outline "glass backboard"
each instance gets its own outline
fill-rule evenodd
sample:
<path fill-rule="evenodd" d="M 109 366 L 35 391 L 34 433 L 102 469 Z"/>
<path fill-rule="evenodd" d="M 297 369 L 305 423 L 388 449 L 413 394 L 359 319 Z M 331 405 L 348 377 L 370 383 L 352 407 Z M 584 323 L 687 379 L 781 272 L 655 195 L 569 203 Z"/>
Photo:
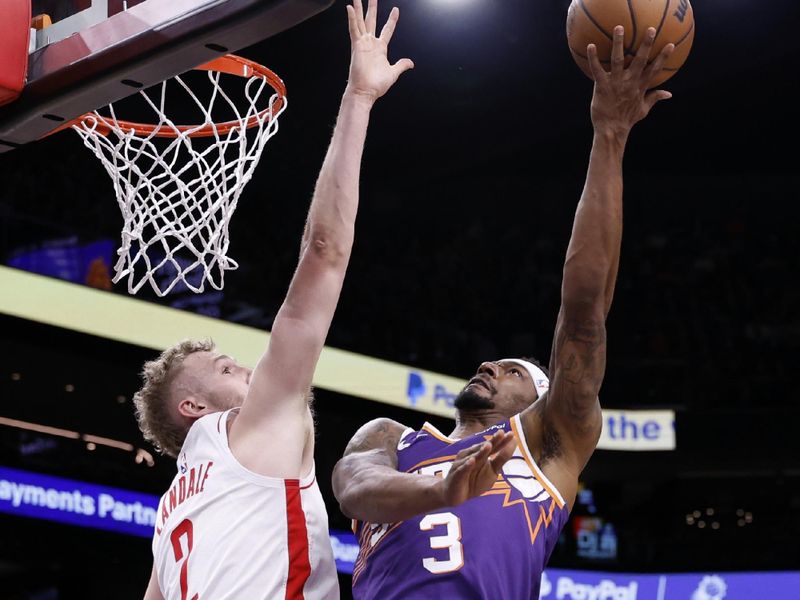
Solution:
<path fill-rule="evenodd" d="M 253 44 L 294 26 L 331 5 L 334 0 L 32 0 L 32 15 L 48 14 L 53 24 L 34 32 L 32 39 L 26 86 L 18 99 L 0 108 L 0 153 L 41 138 L 69 120 L 219 57 Z"/>

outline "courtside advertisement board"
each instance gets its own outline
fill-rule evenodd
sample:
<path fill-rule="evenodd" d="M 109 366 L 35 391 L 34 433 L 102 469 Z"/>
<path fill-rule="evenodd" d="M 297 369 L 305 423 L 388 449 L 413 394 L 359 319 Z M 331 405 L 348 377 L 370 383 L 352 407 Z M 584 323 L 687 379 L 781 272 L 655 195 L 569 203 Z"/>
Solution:
<path fill-rule="evenodd" d="M 159 497 L 127 490 L 3 467 L 0 467 L 0 511 L 14 515 L 44 519 L 145 537 L 152 537 Z"/>
<path fill-rule="evenodd" d="M 0 466 L 0 511 L 11 515 L 41 519 L 148 538 L 152 537 L 159 500 L 159 496 Z M 354 533 L 346 531 L 330 530 L 330 536 L 338 572 L 351 574 L 358 552 L 358 547 Z"/>
<path fill-rule="evenodd" d="M 548 569 L 542 577 L 540 600 L 753 600 L 760 597 L 775 600 L 794 600 L 800 587 L 800 572 L 738 573 L 648 574 L 611 573 Z M 0 511 L 12 515 L 43 519 L 148 538 L 152 536 L 159 497 L 153 495 L 4 467 L 0 467 Z M 358 550 L 355 536 L 349 532 L 332 530 L 330 534 L 338 571 L 342 573 L 352 573 Z"/>
<path fill-rule="evenodd" d="M 800 572 L 726 573 L 654 574 L 606 573 L 601 572 L 549 569 L 543 574 L 539 600 L 754 600 L 758 599 L 781 600 L 797 599 L 800 588 Z"/>

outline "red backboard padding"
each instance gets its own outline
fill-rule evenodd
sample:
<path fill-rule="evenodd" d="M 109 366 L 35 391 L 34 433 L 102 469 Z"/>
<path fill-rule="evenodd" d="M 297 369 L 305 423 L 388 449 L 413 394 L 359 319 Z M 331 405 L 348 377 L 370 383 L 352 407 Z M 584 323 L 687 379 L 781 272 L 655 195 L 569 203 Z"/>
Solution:
<path fill-rule="evenodd" d="M 17 98 L 23 89 L 27 73 L 31 14 L 31 0 L 0 0 L 0 105 L 10 102 Z"/>

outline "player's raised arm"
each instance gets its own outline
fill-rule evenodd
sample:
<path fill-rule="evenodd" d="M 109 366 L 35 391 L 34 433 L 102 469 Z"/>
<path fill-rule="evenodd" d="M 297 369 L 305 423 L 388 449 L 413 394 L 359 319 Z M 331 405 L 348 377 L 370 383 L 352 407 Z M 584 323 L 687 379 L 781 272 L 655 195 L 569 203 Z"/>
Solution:
<path fill-rule="evenodd" d="M 231 450 L 244 465 L 259 472 L 284 477 L 297 477 L 301 468 L 300 460 L 310 466 L 308 447 L 312 425 L 307 399 L 314 371 L 336 307 L 350 255 L 359 196 L 358 188 L 361 160 L 370 112 L 376 100 L 389 90 L 403 72 L 414 65 L 405 58 L 393 65 L 388 60 L 386 51 L 400 13 L 394 8 L 380 35 L 376 35 L 377 0 L 370 0 L 365 18 L 360 0 L 355 0 L 347 9 L 352 49 L 349 79 L 342 101 L 332 139 L 317 182 L 302 240 L 299 263 L 284 302 L 275 319 L 268 348 L 253 372 L 248 393 L 240 412 L 231 429 Z M 281 456 L 267 455 L 262 451 L 265 440 L 286 450 Z"/>
<path fill-rule="evenodd" d="M 566 498 L 574 498 L 578 476 L 596 447 L 600 435 L 602 419 L 598 395 L 605 371 L 606 357 L 606 319 L 611 305 L 618 269 L 622 229 L 622 160 L 627 139 L 633 125 L 645 117 L 657 101 L 671 97 L 666 91 L 648 91 L 648 85 L 674 47 L 669 44 L 649 66 L 646 60 L 654 42 L 655 30 L 650 28 L 636 56 L 628 68 L 624 68 L 623 27 L 616 27 L 614 34 L 611 71 L 607 73 L 599 62 L 595 45 L 589 45 L 588 53 L 595 83 L 591 109 L 594 136 L 585 187 L 578 205 L 564 266 L 560 309 L 555 332 L 550 364 L 551 386 L 546 396 L 523 414 L 530 445 L 538 461 L 544 464 L 554 460 L 558 467 L 553 475 L 554 482 Z"/>
<path fill-rule="evenodd" d="M 395 523 L 419 514 L 457 505 L 490 489 L 497 480 L 497 476 L 514 451 L 513 436 L 502 431 L 496 432 L 490 440 L 472 446 L 459 452 L 445 478 L 397 471 L 397 450 L 403 434 L 412 431 L 389 419 L 376 419 L 363 426 L 353 437 L 333 472 L 333 490 L 343 513 L 349 517 L 373 523 Z"/>

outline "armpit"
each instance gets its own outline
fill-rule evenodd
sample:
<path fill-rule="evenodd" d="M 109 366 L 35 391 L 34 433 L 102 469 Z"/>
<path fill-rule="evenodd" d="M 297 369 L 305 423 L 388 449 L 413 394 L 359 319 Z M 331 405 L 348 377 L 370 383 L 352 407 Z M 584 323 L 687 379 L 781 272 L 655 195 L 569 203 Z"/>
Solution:
<path fill-rule="evenodd" d="M 560 435 L 556 428 L 551 424 L 544 422 L 542 427 L 541 454 L 539 458 L 539 463 L 542 467 L 550 460 L 563 456 L 563 447 Z"/>

